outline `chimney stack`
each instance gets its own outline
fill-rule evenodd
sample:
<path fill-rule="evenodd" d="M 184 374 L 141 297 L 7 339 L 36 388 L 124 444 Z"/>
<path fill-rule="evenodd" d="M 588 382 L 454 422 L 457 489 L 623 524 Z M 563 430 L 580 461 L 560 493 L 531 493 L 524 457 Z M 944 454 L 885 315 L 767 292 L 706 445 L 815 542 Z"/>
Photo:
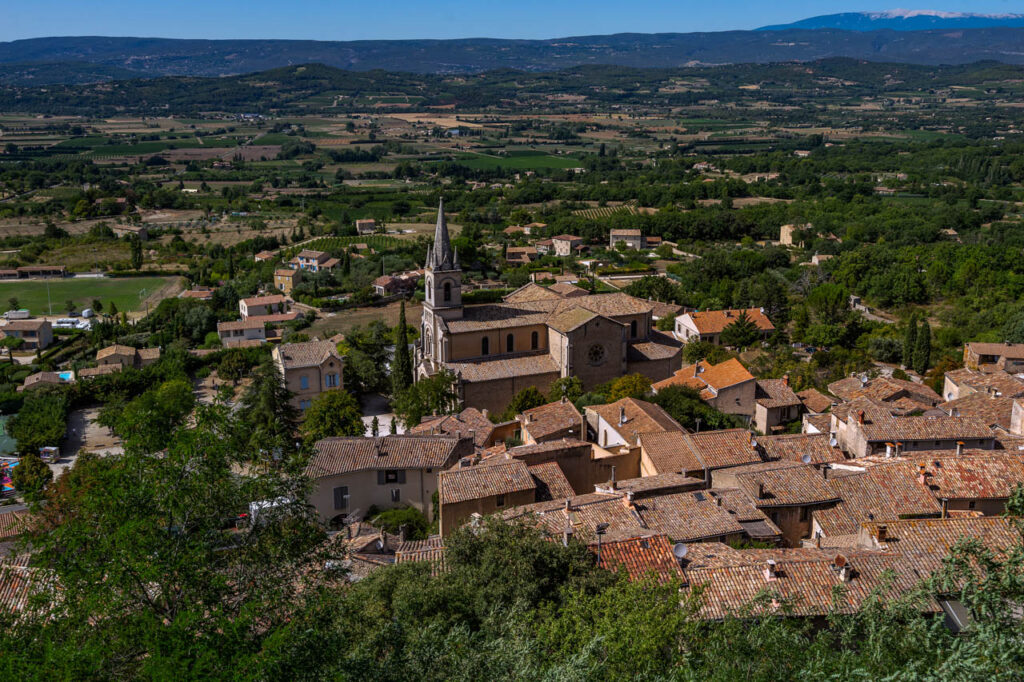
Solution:
<path fill-rule="evenodd" d="M 611 465 L 611 469 L 610 490 L 617 490 L 616 471 L 616 467 Z"/>
<path fill-rule="evenodd" d="M 758 499 L 766 499 L 766 494 L 765 487 L 763 483 L 758 483 Z"/>
<path fill-rule="evenodd" d="M 623 503 L 623 504 L 626 509 L 632 509 L 633 505 L 633 492 L 628 492 L 621 498 Z"/>
<path fill-rule="evenodd" d="M 863 425 L 864 423 L 865 418 L 865 414 L 863 410 L 859 410 L 857 413 L 857 422 Z"/>
<path fill-rule="evenodd" d="M 878 543 L 883 543 L 887 541 L 887 526 L 884 524 L 879 524 L 876 529 L 876 539 Z"/>
<path fill-rule="evenodd" d="M 627 420 L 626 417 L 626 412 L 624 407 L 620 407 L 619 424 L 620 426 L 625 424 Z"/>
<path fill-rule="evenodd" d="M 489 418 L 489 411 L 487 408 L 483 408 L 481 411 L 482 414 L 485 418 Z"/>
<path fill-rule="evenodd" d="M 963 441 L 957 441 L 956 446 L 956 453 L 958 456 L 963 455 L 964 445 L 965 445 Z"/>
<path fill-rule="evenodd" d="M 821 531 L 817 531 L 814 536 L 814 544 L 817 549 L 821 549 L 822 539 L 822 535 Z"/>
<path fill-rule="evenodd" d="M 777 565 L 774 559 L 767 559 L 763 573 L 766 582 L 772 582 L 777 580 Z"/>
<path fill-rule="evenodd" d="M 788 374 L 784 374 L 782 378 L 783 384 L 788 387 L 789 385 L 789 376 Z"/>

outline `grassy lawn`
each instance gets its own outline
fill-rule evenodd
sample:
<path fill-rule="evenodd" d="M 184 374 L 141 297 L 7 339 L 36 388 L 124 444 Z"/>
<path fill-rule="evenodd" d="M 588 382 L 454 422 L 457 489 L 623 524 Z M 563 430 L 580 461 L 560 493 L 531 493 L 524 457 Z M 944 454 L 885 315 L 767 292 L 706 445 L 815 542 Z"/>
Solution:
<path fill-rule="evenodd" d="M 101 278 L 80 278 L 49 281 L 50 298 L 53 304 L 53 314 L 62 314 L 65 310 L 65 302 L 70 299 L 76 303 L 78 311 L 91 306 L 92 298 L 99 298 L 107 310 L 112 300 L 120 311 L 133 311 L 139 309 L 141 302 L 175 278 L 155 277 L 113 279 Z M 34 315 L 48 314 L 47 281 L 2 281 L 0 285 L 0 308 L 7 310 L 9 297 L 17 297 L 20 308 L 28 308 Z"/>

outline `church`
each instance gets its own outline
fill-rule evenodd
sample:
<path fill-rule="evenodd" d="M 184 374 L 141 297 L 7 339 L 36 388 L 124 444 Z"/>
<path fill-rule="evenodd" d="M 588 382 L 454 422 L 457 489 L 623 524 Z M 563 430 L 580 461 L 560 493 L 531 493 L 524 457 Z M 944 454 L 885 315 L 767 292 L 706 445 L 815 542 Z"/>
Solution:
<path fill-rule="evenodd" d="M 425 293 L 420 336 L 415 349 L 417 378 L 429 377 L 446 368 L 456 377 L 456 388 L 463 406 L 502 412 L 516 393 L 532 385 L 545 394 L 553 382 L 562 377 L 577 376 L 586 390 L 626 374 L 641 373 L 656 381 L 667 378 L 681 367 L 682 344 L 672 336 L 653 329 L 654 303 L 621 293 L 593 294 L 572 285 L 562 284 L 547 288 L 531 283 L 507 295 L 501 303 L 463 306 L 461 299 L 462 272 L 457 251 L 452 248 L 442 201 L 438 214 L 433 245 L 428 249 L 425 268 Z"/>

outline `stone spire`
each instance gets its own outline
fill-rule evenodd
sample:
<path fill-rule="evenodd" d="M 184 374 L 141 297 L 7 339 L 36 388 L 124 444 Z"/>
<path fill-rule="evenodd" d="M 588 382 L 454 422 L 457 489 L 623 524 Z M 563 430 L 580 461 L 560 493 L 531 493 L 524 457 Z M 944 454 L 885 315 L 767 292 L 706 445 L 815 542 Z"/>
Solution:
<path fill-rule="evenodd" d="M 431 256 L 431 267 L 438 270 L 450 270 L 455 269 L 454 262 L 454 257 L 444 212 L 443 198 L 439 202 L 438 216 L 435 231 L 434 241 Z"/>

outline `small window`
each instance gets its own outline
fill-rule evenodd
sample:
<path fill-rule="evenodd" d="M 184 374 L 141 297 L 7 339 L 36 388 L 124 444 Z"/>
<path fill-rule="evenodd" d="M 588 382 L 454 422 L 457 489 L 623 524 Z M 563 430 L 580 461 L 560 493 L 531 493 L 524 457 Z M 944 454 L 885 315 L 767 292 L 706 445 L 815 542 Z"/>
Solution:
<path fill-rule="evenodd" d="M 531 349 L 536 351 L 539 347 L 539 335 L 537 331 L 533 331 L 531 334 Z"/>
<path fill-rule="evenodd" d="M 443 288 L 443 298 L 444 302 L 451 302 L 451 295 L 452 291 L 451 282 L 445 281 Z"/>
<path fill-rule="evenodd" d="M 484 337 L 481 342 L 481 355 L 485 356 L 489 354 L 489 338 Z"/>
<path fill-rule="evenodd" d="M 325 375 L 325 387 L 330 388 L 338 387 L 338 375 L 333 373 Z"/>
<path fill-rule="evenodd" d="M 399 479 L 398 471 L 394 470 L 390 470 L 385 472 L 385 483 L 397 483 Z"/>
<path fill-rule="evenodd" d="M 506 338 L 506 352 L 510 353 L 514 352 L 514 335 L 510 333 Z"/>
<path fill-rule="evenodd" d="M 972 510 L 975 509 L 976 505 L 976 501 L 972 500 L 968 502 L 968 508 Z"/>
<path fill-rule="evenodd" d="M 396 503 L 400 502 L 400 489 L 395 488 L 391 490 L 391 499 L 392 503 Z"/>
<path fill-rule="evenodd" d="M 349 495 L 347 486 L 342 486 L 333 488 L 334 505 L 335 510 L 346 510 L 348 507 Z"/>
<path fill-rule="evenodd" d="M 497 495 L 496 498 L 496 506 L 499 507 L 503 507 L 505 504 L 505 495 Z"/>
<path fill-rule="evenodd" d="M 309 380 L 308 376 L 300 376 L 300 390 L 309 390 Z"/>
<path fill-rule="evenodd" d="M 630 332 L 631 338 L 636 338 L 638 329 L 637 321 L 633 319 L 630 323 Z"/>

